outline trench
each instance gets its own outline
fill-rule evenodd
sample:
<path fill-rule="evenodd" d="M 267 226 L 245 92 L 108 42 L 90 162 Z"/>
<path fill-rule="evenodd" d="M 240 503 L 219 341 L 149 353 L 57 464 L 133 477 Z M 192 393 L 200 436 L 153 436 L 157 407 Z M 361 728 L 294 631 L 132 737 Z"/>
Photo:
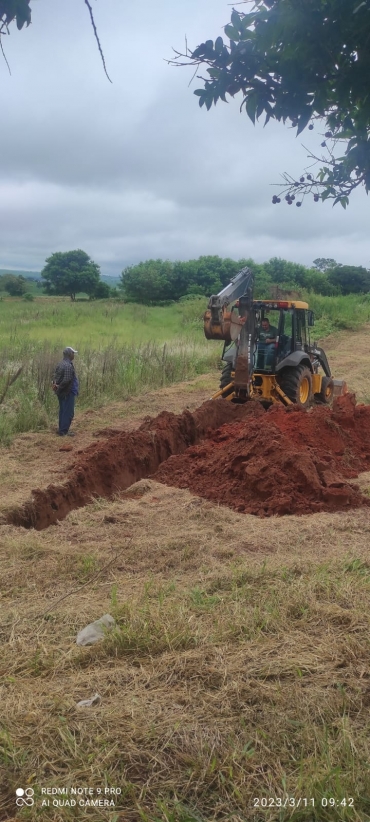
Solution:
<path fill-rule="evenodd" d="M 353 393 L 336 399 L 332 408 L 321 406 L 305 411 L 292 407 L 273 406 L 266 412 L 257 401 L 236 406 L 222 399 L 205 403 L 192 413 L 187 410 L 177 416 L 165 411 L 154 418 L 147 418 L 136 431 L 116 433 L 103 442 L 94 443 L 78 455 L 64 484 L 34 489 L 30 500 L 9 512 L 6 521 L 17 526 L 42 530 L 64 519 L 72 510 L 86 505 L 95 497 L 113 498 L 139 480 L 150 477 L 165 484 L 187 489 L 200 496 L 239 512 L 263 517 L 345 510 L 370 505 L 370 496 L 353 482 L 360 472 L 370 470 L 370 406 L 357 405 Z"/>
<path fill-rule="evenodd" d="M 90 445 L 80 454 L 71 469 L 68 479 L 62 484 L 51 484 L 44 489 L 37 488 L 32 490 L 32 498 L 9 512 L 6 516 L 6 523 L 21 527 L 42 530 L 64 519 L 70 512 L 91 502 L 94 497 L 112 498 L 139 480 L 154 475 L 161 464 L 171 456 L 180 454 L 225 423 L 244 419 L 254 412 L 250 405 L 236 406 L 222 400 L 206 402 L 193 413 L 186 410 L 179 415 L 164 411 L 154 418 L 147 418 L 139 428 L 132 432 L 121 432 L 104 441 Z"/>

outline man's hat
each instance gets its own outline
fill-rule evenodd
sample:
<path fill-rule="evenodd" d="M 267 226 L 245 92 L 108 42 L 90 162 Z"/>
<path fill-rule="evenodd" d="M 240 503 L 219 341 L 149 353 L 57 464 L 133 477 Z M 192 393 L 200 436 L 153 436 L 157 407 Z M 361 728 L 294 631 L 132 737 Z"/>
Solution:
<path fill-rule="evenodd" d="M 67 347 L 63 350 L 63 354 L 66 354 L 77 353 L 79 352 L 71 347 Z"/>

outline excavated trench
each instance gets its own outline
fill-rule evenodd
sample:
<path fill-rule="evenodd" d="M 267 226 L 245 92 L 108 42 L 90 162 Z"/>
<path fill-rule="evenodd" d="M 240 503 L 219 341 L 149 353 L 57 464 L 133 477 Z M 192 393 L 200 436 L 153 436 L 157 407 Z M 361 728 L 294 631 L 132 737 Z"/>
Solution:
<path fill-rule="evenodd" d="M 155 418 L 148 418 L 134 433 L 121 432 L 87 448 L 78 454 L 65 483 L 33 490 L 31 500 L 8 514 L 7 522 L 19 526 L 41 530 L 63 519 L 70 511 L 87 504 L 95 496 L 111 498 L 140 479 L 150 477 L 165 484 L 188 489 L 196 494 L 239 511 L 260 516 L 299 514 L 322 511 L 337 511 L 370 505 L 370 499 L 351 481 L 362 471 L 370 470 L 370 406 L 356 405 L 355 395 L 349 394 L 336 400 L 332 409 L 323 406 L 315 407 L 308 412 L 293 408 L 273 407 L 266 412 L 256 401 L 237 406 L 222 400 L 206 402 L 193 413 L 186 411 L 179 415 L 163 412 Z"/>

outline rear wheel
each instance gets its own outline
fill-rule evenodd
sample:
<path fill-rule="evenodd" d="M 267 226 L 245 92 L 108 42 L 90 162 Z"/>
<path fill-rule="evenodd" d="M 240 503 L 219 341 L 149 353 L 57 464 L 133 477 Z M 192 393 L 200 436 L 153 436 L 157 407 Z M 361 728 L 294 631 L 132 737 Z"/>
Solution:
<path fill-rule="evenodd" d="M 221 390 L 227 387 L 232 381 L 232 369 L 233 371 L 232 363 L 226 363 L 223 367 L 221 374 L 220 383 L 220 388 Z"/>
<path fill-rule="evenodd" d="M 308 367 L 303 365 L 296 368 L 285 368 L 279 378 L 279 385 L 290 400 L 302 408 L 307 408 L 312 400 L 312 374 Z"/>
<path fill-rule="evenodd" d="M 315 394 L 315 402 L 321 403 L 329 405 L 332 401 L 334 396 L 334 383 L 332 378 L 324 376 L 322 379 L 321 391 L 317 394 Z"/>

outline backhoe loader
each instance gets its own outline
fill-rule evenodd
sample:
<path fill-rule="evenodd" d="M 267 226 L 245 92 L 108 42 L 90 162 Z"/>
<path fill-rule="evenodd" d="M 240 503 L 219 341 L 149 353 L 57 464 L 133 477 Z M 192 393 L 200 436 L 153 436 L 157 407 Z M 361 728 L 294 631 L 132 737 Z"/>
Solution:
<path fill-rule="evenodd" d="M 222 359 L 225 364 L 222 372 L 219 391 L 214 394 L 213 399 L 221 397 L 236 403 L 243 403 L 250 399 L 259 400 L 267 407 L 273 403 L 281 403 L 286 406 L 294 404 L 306 409 L 313 403 L 330 404 L 334 396 L 346 393 L 346 385 L 343 381 L 333 379 L 325 351 L 310 339 L 310 332 L 314 324 L 314 315 L 307 303 L 299 300 L 253 300 L 254 274 L 249 268 L 245 266 L 219 294 L 211 296 L 204 318 L 204 332 L 207 339 L 224 340 Z"/>

